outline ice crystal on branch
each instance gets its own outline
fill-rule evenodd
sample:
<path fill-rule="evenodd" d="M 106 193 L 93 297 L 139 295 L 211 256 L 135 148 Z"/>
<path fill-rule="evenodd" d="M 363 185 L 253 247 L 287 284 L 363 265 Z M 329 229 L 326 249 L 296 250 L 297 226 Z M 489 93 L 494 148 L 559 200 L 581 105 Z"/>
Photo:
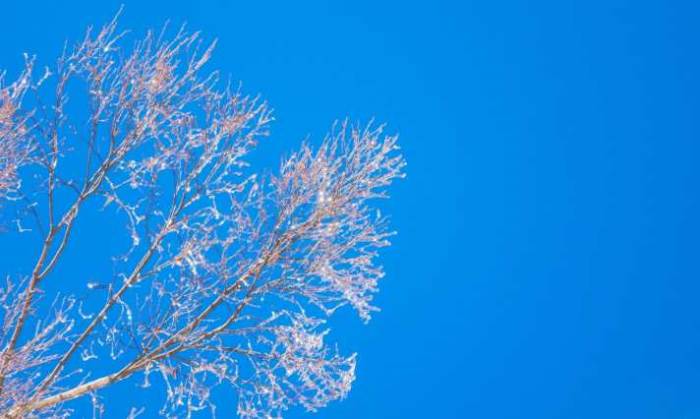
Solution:
<path fill-rule="evenodd" d="M 210 391 L 219 384 L 238 390 L 238 414 L 243 417 L 277 417 L 294 404 L 313 411 L 347 395 L 354 379 L 355 358 L 329 344 L 325 319 L 341 306 L 348 305 L 366 322 L 377 308 L 371 302 L 384 272 L 376 261 L 379 249 L 389 244 L 386 222 L 372 206 L 374 198 L 385 198 L 387 185 L 402 174 L 404 162 L 397 150 L 397 136 L 385 135 L 383 126 L 337 123 L 319 147 L 306 144 L 282 162 L 277 175 L 258 175 L 246 162 L 247 155 L 267 133 L 272 114 L 265 103 L 219 82 L 218 74 L 203 72 L 215 45 L 203 43 L 199 34 L 180 30 L 168 39 L 167 32 L 149 33 L 129 50 L 114 20 L 97 32 L 91 31 L 39 79 L 32 77 L 32 58 L 18 81 L 4 87 L 0 79 L 0 197 L 18 209 L 12 214 L 31 214 L 42 237 L 38 259 L 20 278 L 9 277 L 0 295 L 2 315 L 0 366 L 0 411 L 7 417 L 68 414 L 71 400 L 91 396 L 97 413 L 109 408 L 109 401 L 99 398 L 100 389 L 129 378 L 143 387 L 164 390 L 163 416 L 182 417 L 203 409 L 215 410 Z M 121 220 L 127 247 L 113 259 L 114 277 L 94 279 L 87 263 L 75 297 L 62 297 L 46 312 L 39 297 L 44 282 L 60 280 L 50 275 L 80 229 L 74 227 L 90 201 L 98 201 L 102 216 Z M 68 112 L 69 97 L 79 97 L 82 90 L 88 110 L 84 114 Z M 101 377 L 90 373 L 97 362 L 113 371 Z M 132 408 L 130 418 L 144 412 L 140 407 Z M 20 172 L 26 167 L 33 175 L 24 179 Z"/>
<path fill-rule="evenodd" d="M 19 168 L 29 163 L 33 146 L 30 136 L 30 128 L 29 115 L 21 110 L 22 100 L 27 91 L 31 86 L 30 80 L 34 64 L 32 60 L 27 57 L 24 70 L 17 80 L 9 85 L 5 85 L 5 75 L 0 72 L 0 199 L 9 197 L 19 188 L 20 184 L 18 173 Z"/>

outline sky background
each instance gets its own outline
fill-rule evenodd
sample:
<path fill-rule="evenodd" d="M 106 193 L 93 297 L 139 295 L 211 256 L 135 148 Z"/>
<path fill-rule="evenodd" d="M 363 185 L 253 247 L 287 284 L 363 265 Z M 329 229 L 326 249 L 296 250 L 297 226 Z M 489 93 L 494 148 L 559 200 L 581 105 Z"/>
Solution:
<path fill-rule="evenodd" d="M 319 140 L 335 119 L 347 117 L 365 122 L 372 116 L 400 134 L 409 177 L 392 188 L 392 200 L 382 204 L 399 234 L 382 257 L 387 273 L 376 301 L 382 309 L 368 326 L 340 315 L 331 334 L 345 352 L 359 351 L 358 377 L 349 397 L 315 415 L 324 418 L 700 418 L 700 218 L 700 138 L 699 29 L 700 9 L 689 1 L 473 1 L 387 2 L 356 0 L 351 2 L 171 1 L 127 1 L 121 26 L 140 33 L 171 18 L 220 41 L 211 66 L 242 80 L 244 91 L 262 94 L 276 111 L 271 137 L 257 152 L 258 163 L 275 167 L 282 153 L 295 149 L 304 137 Z M 58 55 L 65 39 L 78 40 L 88 24 L 101 24 L 111 17 L 122 1 L 5 1 L 0 4 L 0 66 L 17 73 L 23 52 L 36 53 L 44 64 Z M 143 405 L 150 398 L 131 382 L 106 392 L 107 417 L 123 417 L 122 406 Z M 71 251 L 89 255 L 97 242 L 110 251 L 109 237 L 88 225 Z M 20 246 L 0 242 L 2 267 L 15 266 L 26 257 Z M 85 264 L 68 267 L 66 281 L 85 281 Z M 221 395 L 220 415 L 227 418 L 236 405 Z M 307 417 L 294 410 L 289 417 Z"/>

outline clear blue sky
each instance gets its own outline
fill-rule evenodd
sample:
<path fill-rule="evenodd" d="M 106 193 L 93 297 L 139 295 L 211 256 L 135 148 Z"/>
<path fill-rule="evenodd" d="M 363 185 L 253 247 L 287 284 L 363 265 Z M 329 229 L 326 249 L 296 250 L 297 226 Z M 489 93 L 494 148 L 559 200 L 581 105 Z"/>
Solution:
<path fill-rule="evenodd" d="M 213 65 L 243 81 L 245 91 L 261 93 L 277 111 L 272 138 L 259 149 L 259 162 L 274 164 L 308 135 L 318 140 L 334 119 L 348 116 L 362 120 L 374 117 L 399 133 L 408 164 L 408 178 L 393 189 L 393 199 L 383 204 L 399 234 L 383 258 L 388 273 L 377 301 L 383 309 L 368 326 L 341 315 L 332 335 L 345 351 L 359 351 L 358 378 L 350 397 L 315 416 L 326 418 L 700 418 L 700 117 L 699 9 L 689 1 L 528 1 L 392 2 L 148 1 L 127 1 L 122 26 L 140 32 L 169 18 L 220 39 Z M 118 7 L 119 1 L 6 1 L 0 7 L 0 64 L 14 72 L 20 67 L 22 51 L 37 53 L 44 63 L 57 55 L 65 38 L 76 40 L 88 24 L 105 22 Z M 128 382 L 109 392 L 107 401 L 123 405 L 150 400 Z M 95 242 L 110 246 L 103 232 L 86 224 L 73 252 L 90 252 Z M 3 268 L 22 259 L 21 248 L 2 242 Z M 64 273 L 65 281 L 84 281 L 86 266 L 74 265 Z M 236 407 L 222 397 L 221 417 Z M 107 417 L 123 417 L 123 413 L 107 410 Z"/>

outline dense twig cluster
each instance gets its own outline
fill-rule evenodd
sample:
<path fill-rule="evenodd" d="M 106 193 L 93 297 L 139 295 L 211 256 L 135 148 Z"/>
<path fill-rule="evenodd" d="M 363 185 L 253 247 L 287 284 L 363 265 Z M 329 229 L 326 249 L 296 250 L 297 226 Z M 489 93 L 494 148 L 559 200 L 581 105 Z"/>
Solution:
<path fill-rule="evenodd" d="M 29 162 L 33 145 L 31 141 L 27 139 L 30 129 L 28 121 L 29 115 L 18 112 L 22 104 L 22 100 L 30 87 L 30 78 L 34 62 L 27 58 L 25 69 L 18 79 L 13 83 L 5 86 L 5 75 L 0 72 L 0 199 L 11 197 L 13 192 L 17 191 L 19 184 L 18 169 Z"/>
<path fill-rule="evenodd" d="M 294 404 L 313 411 L 347 394 L 354 379 L 355 355 L 345 356 L 325 343 L 324 319 L 340 306 L 349 305 L 366 321 L 374 309 L 371 299 L 383 274 L 375 259 L 378 249 L 388 244 L 384 218 L 367 201 L 384 195 L 385 188 L 401 174 L 404 162 L 396 152 L 396 137 L 384 135 L 382 128 L 337 124 L 317 151 L 306 145 L 283 162 L 277 176 L 254 175 L 243 160 L 266 131 L 272 116 L 266 104 L 230 88 L 219 88 L 218 74 L 202 74 L 214 45 L 203 46 L 198 35 L 181 30 L 171 39 L 150 33 L 127 54 L 118 44 L 125 34 L 117 32 L 116 19 L 96 33 L 88 32 L 84 40 L 64 53 L 57 66 L 36 79 L 31 58 L 18 81 L 0 89 L 0 196 L 31 207 L 43 236 L 36 264 L 23 278 L 8 277 L 0 295 L 2 314 L 0 365 L 0 410 L 7 417 L 69 414 L 66 401 L 93 394 L 97 413 L 101 410 L 97 390 L 138 374 L 144 387 L 160 379 L 168 399 L 160 414 L 177 418 L 213 406 L 209 392 L 223 382 L 239 391 L 238 415 L 245 417 L 276 416 Z M 115 260 L 115 277 L 103 283 L 85 282 L 87 289 L 105 289 L 97 311 L 85 313 L 81 302 L 72 297 L 60 298 L 40 317 L 36 295 L 69 244 L 75 222 L 87 201 L 97 199 L 124 217 L 131 248 Z M 68 90 L 84 87 L 89 108 L 86 124 L 76 123 L 68 111 Z M 38 193 L 22 192 L 17 169 L 30 163 Z M 114 367 L 112 374 L 89 378 L 90 361 L 97 358 Z M 52 105 L 45 105 L 41 85 L 54 86 Z"/>

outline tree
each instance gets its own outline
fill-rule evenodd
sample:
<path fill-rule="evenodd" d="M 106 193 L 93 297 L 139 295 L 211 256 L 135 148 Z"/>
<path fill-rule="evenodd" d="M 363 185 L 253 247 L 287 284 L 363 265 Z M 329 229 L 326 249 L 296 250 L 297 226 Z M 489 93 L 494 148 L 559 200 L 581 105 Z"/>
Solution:
<path fill-rule="evenodd" d="M 127 378 L 146 386 L 156 379 L 167 394 L 161 415 L 177 417 L 214 406 L 209 395 L 215 385 L 226 384 L 238 393 L 237 413 L 243 417 L 276 416 L 294 404 L 313 411 L 347 394 L 354 379 L 355 355 L 344 355 L 324 341 L 326 318 L 341 306 L 351 306 L 365 322 L 375 309 L 371 301 L 383 272 L 376 262 L 377 250 L 389 244 L 385 219 L 370 205 L 403 170 L 404 161 L 396 151 L 396 136 L 385 135 L 381 126 L 336 123 L 317 150 L 306 144 L 282 161 L 277 175 L 255 175 L 245 159 L 268 129 L 272 116 L 266 103 L 221 83 L 217 73 L 205 74 L 202 70 L 215 48 L 183 28 L 171 37 L 150 32 L 129 50 L 122 49 L 127 33 L 118 32 L 116 18 L 96 33 L 90 30 L 74 48 L 67 48 L 55 65 L 36 78 L 33 58 L 27 56 L 25 69 L 16 82 L 0 86 L 0 191 L 5 219 L 13 217 L 22 232 L 33 218 L 33 231 L 41 235 L 35 264 L 22 275 L 8 275 L 1 293 L 0 411 L 5 417 L 70 416 L 70 400 L 91 395 L 97 412 L 104 409 L 97 392 Z M 83 278 L 61 279 L 51 276 L 77 232 L 76 222 L 95 199 L 103 204 L 102 216 L 121 219 L 130 244 L 123 255 L 114 255 L 114 277 L 89 282 L 89 262 Z M 87 297 L 45 294 L 41 288 L 52 281 L 78 282 L 91 291 Z M 112 372 L 94 375 L 94 357 Z M 88 105 L 82 115 L 77 104 Z"/>

